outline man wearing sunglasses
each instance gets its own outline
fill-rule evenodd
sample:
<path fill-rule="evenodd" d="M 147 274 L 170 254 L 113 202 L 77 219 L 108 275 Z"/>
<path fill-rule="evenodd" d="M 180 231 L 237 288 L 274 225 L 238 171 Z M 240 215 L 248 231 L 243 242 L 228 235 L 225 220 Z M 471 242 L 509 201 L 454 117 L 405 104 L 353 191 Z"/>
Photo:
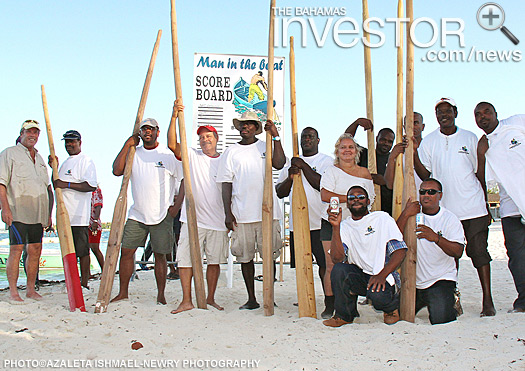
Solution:
<path fill-rule="evenodd" d="M 463 253 L 465 239 L 462 225 L 458 218 L 450 211 L 440 206 L 440 201 L 443 195 L 441 183 L 435 179 L 429 178 L 422 182 L 419 191 L 419 202 L 409 199 L 406 206 L 397 221 L 400 230 L 404 230 L 409 217 L 417 214 L 422 211 L 416 228 L 417 240 L 416 283 L 416 313 L 424 307 L 428 307 L 429 317 L 431 324 L 438 324 L 450 322 L 456 319 L 457 313 L 454 307 L 455 301 L 454 295 L 457 279 L 456 259 L 460 258 Z"/>
<path fill-rule="evenodd" d="M 357 301 L 358 295 L 365 296 L 370 300 L 375 309 L 384 312 L 384 323 L 393 324 L 399 320 L 399 296 L 396 289 L 399 284 L 399 275 L 395 270 L 401 263 L 405 257 L 407 248 L 402 235 L 393 218 L 383 211 L 369 212 L 368 207 L 370 202 L 369 197 L 365 189 L 359 186 L 354 186 L 347 191 L 347 206 L 351 213 L 350 217 L 342 221 L 342 209 L 337 214 L 328 209 L 329 221 L 333 227 L 332 239 L 330 252 L 332 260 L 335 264 L 330 277 L 335 298 L 335 315 L 330 319 L 323 321 L 324 325 L 331 327 L 339 327 L 353 322 L 354 318 L 359 316 L 357 309 Z"/>
<path fill-rule="evenodd" d="M 418 148 L 414 153 L 414 165 L 417 173 L 421 179 L 433 178 L 439 180 L 443 186 L 443 194 L 441 204 L 456 215 L 462 223 L 466 239 L 466 253 L 471 259 L 474 266 L 477 270 L 483 294 L 481 316 L 494 316 L 496 312 L 491 295 L 491 278 L 490 267 L 491 257 L 488 251 L 488 229 L 491 219 L 486 205 L 485 194 L 476 174 L 478 170 L 477 161 L 477 149 L 478 139 L 474 133 L 457 127 L 455 121 L 458 115 L 458 111 L 455 101 L 450 98 L 440 98 L 435 105 L 435 112 L 439 127 L 424 138 Z"/>
<path fill-rule="evenodd" d="M 525 168 L 525 115 L 515 115 L 503 120 L 498 120 L 497 113 L 493 105 L 487 102 L 479 102 L 474 111 L 476 123 L 486 134 L 480 140 L 478 146 L 478 175 L 481 181 L 485 182 L 485 163 L 487 168 L 487 179 L 496 181 L 499 187 L 501 222 L 505 239 L 505 244 L 509 261 L 509 268 L 513 277 L 518 296 L 513 305 L 511 312 L 525 312 L 525 194 L 524 190 Z"/>
<path fill-rule="evenodd" d="M 20 132 L 20 141 L 17 145 L 6 149 L 0 153 L 0 204 L 2 221 L 9 227 L 10 251 L 6 271 L 10 292 L 9 300 L 13 303 L 24 302 L 17 290 L 20 257 L 26 244 L 28 255 L 26 262 L 27 280 L 27 286 L 26 297 L 37 300 L 43 298 L 35 291 L 35 286 L 42 246 L 43 228 L 51 225 L 51 212 L 53 205 L 53 196 L 45 162 L 35 147 L 39 137 L 40 131 L 39 123 L 33 120 L 26 120 L 22 125 Z"/>

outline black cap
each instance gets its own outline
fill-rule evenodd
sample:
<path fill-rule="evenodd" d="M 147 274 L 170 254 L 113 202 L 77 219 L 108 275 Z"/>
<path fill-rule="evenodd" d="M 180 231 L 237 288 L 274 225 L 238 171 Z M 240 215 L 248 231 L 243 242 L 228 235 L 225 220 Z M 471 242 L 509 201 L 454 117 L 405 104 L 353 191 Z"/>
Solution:
<path fill-rule="evenodd" d="M 71 139 L 71 140 L 78 139 L 76 140 L 81 140 L 81 136 L 79 132 L 75 130 L 68 130 L 63 136 L 62 140 Z"/>

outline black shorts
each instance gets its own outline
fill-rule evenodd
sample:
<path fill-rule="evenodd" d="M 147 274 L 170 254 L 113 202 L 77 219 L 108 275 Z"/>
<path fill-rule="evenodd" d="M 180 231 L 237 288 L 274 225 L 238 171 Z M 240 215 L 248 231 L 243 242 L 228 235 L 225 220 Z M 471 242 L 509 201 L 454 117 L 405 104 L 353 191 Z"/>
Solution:
<path fill-rule="evenodd" d="M 467 244 L 466 245 L 466 255 L 471 258 L 473 264 L 476 269 L 490 263 L 492 259 L 488 251 L 488 233 L 491 220 L 489 215 L 461 221 L 464 231 Z"/>
<path fill-rule="evenodd" d="M 79 258 L 87 256 L 90 254 L 89 239 L 89 231 L 88 226 L 71 226 L 72 231 L 75 250 L 76 256 Z"/>
<path fill-rule="evenodd" d="M 319 268 L 326 268 L 326 260 L 325 255 L 322 244 L 320 238 L 320 230 L 314 230 L 310 231 L 310 235 L 312 254 L 315 258 L 315 260 Z M 291 255 L 290 262 L 290 267 L 295 269 L 295 259 L 294 242 L 293 233 L 294 232 L 290 231 L 290 251 Z"/>
<path fill-rule="evenodd" d="M 321 222 L 322 224 L 320 234 L 320 240 L 323 241 L 331 241 L 332 237 L 332 226 L 329 222 L 324 219 L 322 219 Z"/>
<path fill-rule="evenodd" d="M 9 229 L 9 233 L 10 245 L 21 245 L 37 243 L 42 243 L 43 232 L 43 228 L 42 224 L 27 224 L 19 222 L 13 222 Z"/>

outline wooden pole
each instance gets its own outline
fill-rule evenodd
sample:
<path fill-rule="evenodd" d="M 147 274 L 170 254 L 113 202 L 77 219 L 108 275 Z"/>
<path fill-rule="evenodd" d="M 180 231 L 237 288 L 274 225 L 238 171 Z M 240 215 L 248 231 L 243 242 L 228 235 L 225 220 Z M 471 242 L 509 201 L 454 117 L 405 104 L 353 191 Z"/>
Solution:
<path fill-rule="evenodd" d="M 370 47 L 364 44 L 365 83 L 367 118 L 374 123 L 373 114 L 372 79 L 371 66 L 371 58 Z M 377 169 L 375 145 L 374 129 L 367 130 L 368 156 L 368 168 L 371 174 L 377 174 Z M 381 210 L 381 190 L 379 185 L 374 184 L 374 188 L 376 196 L 373 204 L 371 208 L 372 211 Z M 368 5 L 367 0 L 362 0 L 363 8 L 363 22 L 369 18 Z M 370 42 L 370 33 L 364 32 L 367 41 Z"/>
<path fill-rule="evenodd" d="M 74 244 L 69 215 L 65 205 L 61 188 L 55 188 L 56 202 L 56 212 L 57 228 L 63 261 L 64 273 L 70 309 L 72 312 L 79 308 L 81 312 L 86 312 L 78 270 L 77 261 Z M 52 177 L 53 181 L 58 180 L 58 165 L 56 159 L 53 136 L 49 116 L 47 102 L 44 85 L 41 85 L 41 92 L 48 139 L 52 170 Z"/>
<path fill-rule="evenodd" d="M 135 146 L 132 146 L 129 151 L 126 160 L 122 182 L 119 194 L 115 203 L 111 226 L 106 253 L 104 268 L 102 272 L 101 281 L 95 307 L 95 313 L 106 313 L 110 298 L 121 244 L 127 209 L 127 191 L 131 173 L 133 160 L 135 153 Z M 140 123 L 142 120 L 149 90 L 151 80 L 160 42 L 162 31 L 159 29 L 148 68 L 146 79 L 144 84 L 132 134 L 138 133 Z"/>
<path fill-rule="evenodd" d="M 303 184 L 302 173 L 293 175 L 292 194 L 292 206 L 296 271 L 297 294 L 298 298 L 299 317 L 317 317 L 316 311 L 315 294 L 313 278 L 312 258 L 309 221 L 309 214 L 308 203 Z M 299 145 L 297 124 L 296 103 L 295 68 L 295 55 L 294 50 L 293 37 L 290 37 L 290 75 L 291 117 L 293 156 L 298 158 L 299 154 Z"/>
<path fill-rule="evenodd" d="M 400 45 L 397 49 L 397 99 L 396 122 L 396 143 L 400 143 L 402 141 L 403 133 L 403 26 L 401 23 L 399 33 L 399 41 Z M 397 220 L 402 211 L 403 195 L 403 155 L 401 154 L 395 159 L 393 194 L 392 216 Z M 398 19 L 403 18 L 403 0 L 398 0 Z"/>
<path fill-rule="evenodd" d="M 265 176 L 262 209 L 263 252 L 263 286 L 264 312 L 265 316 L 270 316 L 274 314 L 274 277 L 273 250 L 272 246 L 273 238 L 273 191 L 272 166 L 272 137 L 269 131 L 266 132 L 266 149 Z M 271 0 L 269 30 L 268 53 L 268 79 L 267 102 L 267 118 L 273 120 L 274 115 L 273 106 L 273 89 L 274 55 L 274 14 L 275 0 Z"/>
<path fill-rule="evenodd" d="M 184 179 L 185 196 L 190 249 L 197 307 L 201 309 L 207 309 L 206 297 L 200 248 L 199 243 L 195 204 L 192 188 L 185 124 L 183 111 L 178 111 L 178 121 Z M 172 46 L 175 87 L 176 98 L 182 101 L 182 93 L 178 47 L 177 24 L 175 0 L 171 0 L 171 24 Z"/>
<path fill-rule="evenodd" d="M 406 17 L 410 19 L 407 28 L 407 44 L 406 87 L 406 133 L 408 141 L 408 145 L 405 152 L 405 187 L 407 196 L 413 200 L 417 199 L 415 187 L 413 154 L 414 155 L 413 137 L 414 105 L 413 107 L 414 91 L 414 46 L 410 37 L 410 30 L 413 20 L 413 0 L 407 0 L 406 11 Z M 408 248 L 406 256 L 402 265 L 400 314 L 402 319 L 413 323 L 415 319 L 416 275 L 417 241 L 415 232 L 416 224 L 415 216 L 408 218 L 404 233 L 404 238 Z"/>

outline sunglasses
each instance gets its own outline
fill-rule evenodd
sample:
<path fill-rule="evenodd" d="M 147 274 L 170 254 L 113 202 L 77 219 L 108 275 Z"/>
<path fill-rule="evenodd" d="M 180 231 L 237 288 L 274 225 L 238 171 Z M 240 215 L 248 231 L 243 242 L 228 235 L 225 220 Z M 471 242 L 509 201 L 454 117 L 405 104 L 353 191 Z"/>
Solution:
<path fill-rule="evenodd" d="M 434 189 L 419 189 L 419 194 L 422 195 L 428 194 L 432 196 L 438 194 L 436 193 L 441 193 L 441 191 Z"/>
<path fill-rule="evenodd" d="M 26 123 L 30 123 L 39 124 L 37 121 L 33 120 L 26 120 L 25 122 L 24 120 L 24 125 Z"/>
<path fill-rule="evenodd" d="M 348 201 L 353 201 L 357 199 L 360 200 L 364 200 L 368 197 L 365 195 L 351 195 L 347 196 L 347 198 Z"/>

